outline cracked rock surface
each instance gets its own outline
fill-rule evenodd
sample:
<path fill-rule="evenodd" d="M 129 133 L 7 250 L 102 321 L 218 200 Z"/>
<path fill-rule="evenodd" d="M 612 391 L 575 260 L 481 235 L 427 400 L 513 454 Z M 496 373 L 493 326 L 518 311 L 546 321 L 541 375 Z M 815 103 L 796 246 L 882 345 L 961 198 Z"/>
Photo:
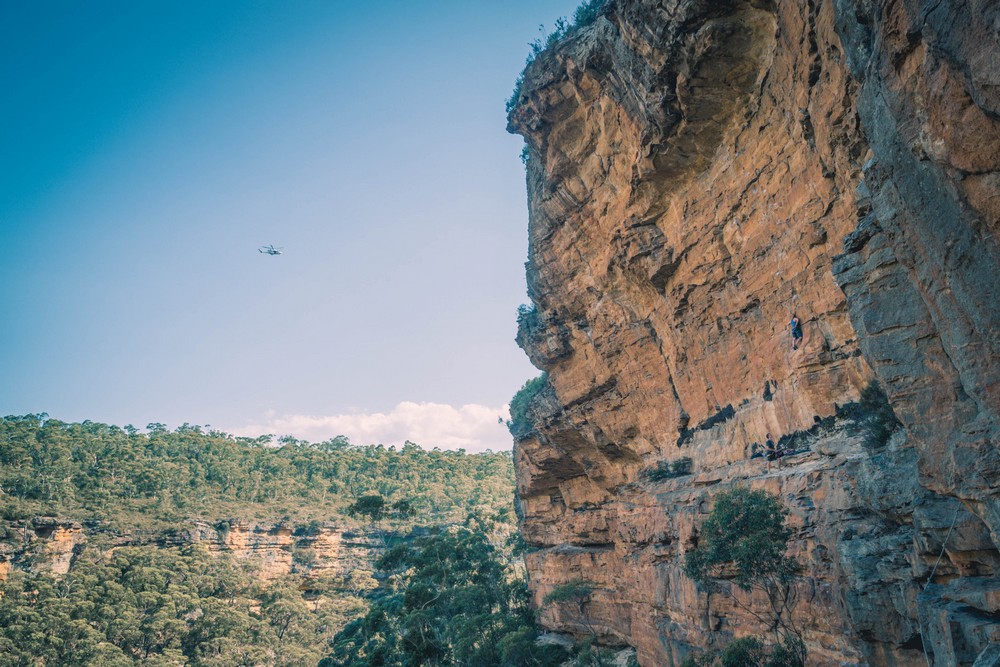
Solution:
<path fill-rule="evenodd" d="M 805 566 L 793 611 L 815 665 L 968 665 L 989 660 L 1000 637 L 1000 455 L 997 451 L 1000 361 L 1000 3 L 884 0 L 613 0 L 594 23 L 574 30 L 530 64 L 508 122 L 528 143 L 529 292 L 538 312 L 523 319 L 517 340 L 549 380 L 531 407 L 532 432 L 515 443 L 518 490 L 532 591 L 548 629 L 634 646 L 642 666 L 678 664 L 687 654 L 763 629 L 739 604 L 696 590 L 681 567 L 717 492 L 737 483 L 777 493 L 791 510 L 792 552 Z M 872 446 L 844 407 L 877 379 L 903 426 L 884 445 Z M 751 454 L 769 432 L 807 450 L 770 470 Z M 580 579 L 594 588 L 587 604 L 541 604 L 553 587 Z M 689 458 L 693 474 L 652 483 L 648 469 Z M 803 345 L 793 351 L 788 322 L 794 314 L 803 322 Z"/>

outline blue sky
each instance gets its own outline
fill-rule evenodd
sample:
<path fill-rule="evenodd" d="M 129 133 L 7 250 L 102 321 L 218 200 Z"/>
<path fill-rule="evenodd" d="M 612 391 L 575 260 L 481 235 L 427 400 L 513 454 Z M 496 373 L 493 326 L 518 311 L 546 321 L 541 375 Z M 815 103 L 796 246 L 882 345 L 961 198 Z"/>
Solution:
<path fill-rule="evenodd" d="M 523 301 L 527 217 L 519 138 L 505 134 L 504 102 L 539 27 L 573 11 L 577 1 L 538 0 L 373 2 L 7 2 L 0 5 L 0 203 L 0 293 L 4 315 L 0 336 L 0 413 L 46 412 L 61 419 L 135 424 L 196 422 L 236 432 L 288 432 L 316 440 L 343 432 L 356 441 L 397 440 L 411 427 L 427 446 L 502 446 L 507 438 L 493 416 L 534 370 L 513 342 L 515 307 Z M 284 246 L 281 257 L 260 255 L 259 244 Z"/>

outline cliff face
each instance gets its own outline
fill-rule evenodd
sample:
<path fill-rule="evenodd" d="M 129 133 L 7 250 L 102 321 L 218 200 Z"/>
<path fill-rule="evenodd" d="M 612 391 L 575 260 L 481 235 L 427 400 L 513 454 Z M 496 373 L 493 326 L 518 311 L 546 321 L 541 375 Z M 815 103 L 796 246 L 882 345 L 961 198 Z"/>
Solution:
<path fill-rule="evenodd" d="M 532 406 L 533 433 L 515 444 L 525 539 L 538 548 L 528 559 L 533 593 L 547 627 L 636 646 L 642 665 L 677 664 L 687 653 L 763 629 L 740 605 L 698 591 L 681 568 L 715 493 L 736 483 L 776 492 L 791 510 L 792 552 L 805 567 L 794 612 L 815 664 L 919 665 L 971 665 L 990 642 L 1000 641 L 1000 461 L 997 450 L 1000 353 L 1000 5 L 983 2 L 617 0 L 592 24 L 575 31 L 529 65 L 509 124 L 529 145 L 529 292 L 538 310 L 522 318 L 518 341 L 550 382 Z M 854 402 L 877 379 L 903 426 L 885 445 L 872 445 L 839 407 Z M 795 437 L 795 448 L 807 450 L 769 471 L 750 452 L 767 434 Z M 555 585 L 584 579 L 594 590 L 586 604 L 541 604 Z M 679 458 L 690 458 L 694 474 L 654 483 L 644 471 Z M 792 350 L 788 322 L 793 314 L 803 320 L 804 344 Z"/>
<path fill-rule="evenodd" d="M 27 567 L 41 568 L 57 575 L 63 575 L 69 571 L 78 546 L 84 543 L 86 539 L 82 525 L 73 521 L 64 521 L 49 517 L 38 517 L 30 521 L 12 522 L 0 522 L 0 564 L 0 582 L 6 580 L 12 567 L 12 561 L 16 561 Z"/>
<path fill-rule="evenodd" d="M 114 536 L 109 547 L 134 546 L 180 547 L 190 544 L 203 544 L 212 554 L 226 554 L 249 565 L 257 578 L 266 581 L 293 574 L 303 576 L 302 588 L 309 589 L 309 579 L 325 576 L 344 576 L 356 568 L 369 569 L 376 553 L 382 548 L 376 535 L 325 525 L 296 530 L 294 526 L 286 524 L 259 524 L 242 521 L 225 521 L 214 524 L 194 521 L 190 525 L 168 533 L 127 533 Z M 0 581 L 5 581 L 14 562 L 25 568 L 48 571 L 59 576 L 69 572 L 78 547 L 86 543 L 89 531 L 78 523 L 48 518 L 37 518 L 31 521 L 9 523 L 1 526 L 6 537 L 0 544 Z"/>

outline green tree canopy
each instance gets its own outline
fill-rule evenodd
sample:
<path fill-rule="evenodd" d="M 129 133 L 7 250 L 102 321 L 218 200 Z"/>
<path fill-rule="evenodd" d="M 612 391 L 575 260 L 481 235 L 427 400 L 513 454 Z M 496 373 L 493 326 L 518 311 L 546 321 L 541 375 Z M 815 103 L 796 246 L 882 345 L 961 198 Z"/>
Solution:
<path fill-rule="evenodd" d="M 734 594 L 729 595 L 734 603 L 767 628 L 773 634 L 773 642 L 769 644 L 757 637 L 743 637 L 731 643 L 726 649 L 690 659 L 687 663 L 693 667 L 803 667 L 806 659 L 805 645 L 790 613 L 795 600 L 793 580 L 800 570 L 798 563 L 786 554 L 790 530 L 784 525 L 787 511 L 777 497 L 764 491 L 735 487 L 719 493 L 715 498 L 712 510 L 699 531 L 697 546 L 686 554 L 685 571 L 700 587 L 711 588 L 714 583 L 721 580 L 731 582 L 744 592 L 761 591 L 768 601 L 768 609 L 757 609 Z"/>
<path fill-rule="evenodd" d="M 29 519 L 39 515 L 100 522 L 110 529 L 169 529 L 185 519 L 240 518 L 261 521 L 325 521 L 350 518 L 349 505 L 362 496 L 381 496 L 387 511 L 383 519 L 406 526 L 415 515 L 428 524 L 462 520 L 468 512 L 510 506 L 512 498 L 513 466 L 510 452 L 473 454 L 461 452 L 423 449 L 411 443 L 398 450 L 377 445 L 351 446 L 343 436 L 318 444 L 285 437 L 277 447 L 267 438 L 241 438 L 187 424 L 171 432 L 160 424 L 151 424 L 147 433 L 93 422 L 67 423 L 40 415 L 0 418 L 0 519 Z M 370 513 L 357 516 L 370 520 Z"/>
<path fill-rule="evenodd" d="M 561 665 L 568 655 L 564 648 L 534 645 L 539 631 L 528 603 L 526 581 L 513 567 L 503 522 L 471 515 L 463 525 L 446 528 L 411 543 L 394 546 L 378 560 L 379 576 L 385 580 L 384 586 L 373 593 L 368 615 L 347 625 L 334 639 L 332 654 L 321 663 L 321 667 L 366 667 L 374 665 L 389 667 L 454 665 L 520 667 Z"/>
<path fill-rule="evenodd" d="M 715 497 L 712 511 L 699 530 L 697 547 L 686 554 L 685 571 L 699 585 L 707 585 L 714 579 L 729 579 L 742 589 L 749 591 L 754 584 L 776 577 L 784 581 L 799 571 L 796 562 L 785 555 L 790 532 L 784 524 L 787 511 L 776 497 L 764 491 L 737 487 L 722 492 Z"/>

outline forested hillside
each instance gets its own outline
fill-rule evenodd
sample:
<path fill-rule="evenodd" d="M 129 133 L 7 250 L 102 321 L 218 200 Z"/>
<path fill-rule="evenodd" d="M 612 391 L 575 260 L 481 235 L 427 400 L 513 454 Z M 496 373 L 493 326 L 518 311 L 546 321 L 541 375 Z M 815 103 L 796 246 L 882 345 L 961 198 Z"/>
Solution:
<path fill-rule="evenodd" d="M 0 418 L 0 666 L 115 665 L 315 665 L 325 658 L 328 664 L 397 664 L 416 649 L 399 640 L 378 646 L 357 641 L 358 624 L 335 642 L 334 637 L 351 619 L 364 618 L 404 635 L 412 610 L 403 599 L 419 588 L 439 584 L 449 600 L 465 600 L 464 608 L 442 603 L 423 621 L 448 640 L 423 649 L 452 664 L 456 641 L 465 655 L 500 659 L 499 639 L 516 631 L 503 664 L 533 664 L 515 658 L 539 634 L 529 611 L 514 531 L 512 462 L 509 452 L 474 454 L 417 447 L 352 446 L 344 437 L 316 444 L 285 438 L 239 438 L 187 424 L 173 431 L 154 423 L 144 431 L 91 422 L 66 423 L 40 415 Z M 414 574 L 410 566 L 433 555 L 456 573 Z"/>
<path fill-rule="evenodd" d="M 523 562 L 524 545 L 514 525 L 512 454 L 426 450 L 408 442 L 401 450 L 379 445 L 354 446 L 343 437 L 316 444 L 286 438 L 241 438 L 187 424 L 173 431 L 155 423 L 141 431 L 93 422 L 66 423 L 41 415 L 0 418 L 0 667 L 112 666 L 277 667 L 385 667 L 463 665 L 470 667 L 544 667 L 610 664 L 611 653 L 586 643 L 574 645 L 565 640 L 538 642 L 540 630 L 530 604 Z"/>
<path fill-rule="evenodd" d="M 93 422 L 65 423 L 42 414 L 0 418 L 0 518 L 11 520 L 47 516 L 102 523 L 109 530 L 169 528 L 184 520 L 251 519 L 257 521 L 351 521 L 346 510 L 358 496 L 377 492 L 391 502 L 406 498 L 425 524 L 461 520 L 469 510 L 506 508 L 512 504 L 513 476 L 509 452 L 468 455 L 461 451 L 426 450 L 409 443 L 398 450 L 380 445 L 353 446 L 343 436 L 317 444 L 284 437 L 244 438 L 185 424 L 172 432 L 160 424 L 149 424 L 146 432 Z"/>
<path fill-rule="evenodd" d="M 107 667 L 192 665 L 225 667 L 259 665 L 315 665 L 327 650 L 327 640 L 340 624 L 366 609 L 363 599 L 333 582 L 323 583 L 325 595 L 307 600 L 299 589 L 300 578 L 290 576 L 276 581 L 260 582 L 251 570 L 226 555 L 213 556 L 200 544 L 178 549 L 153 546 L 110 548 L 91 542 L 79 553 L 72 569 L 61 577 L 42 571 L 15 571 L 0 587 L 0 667 L 96 666 Z"/>

